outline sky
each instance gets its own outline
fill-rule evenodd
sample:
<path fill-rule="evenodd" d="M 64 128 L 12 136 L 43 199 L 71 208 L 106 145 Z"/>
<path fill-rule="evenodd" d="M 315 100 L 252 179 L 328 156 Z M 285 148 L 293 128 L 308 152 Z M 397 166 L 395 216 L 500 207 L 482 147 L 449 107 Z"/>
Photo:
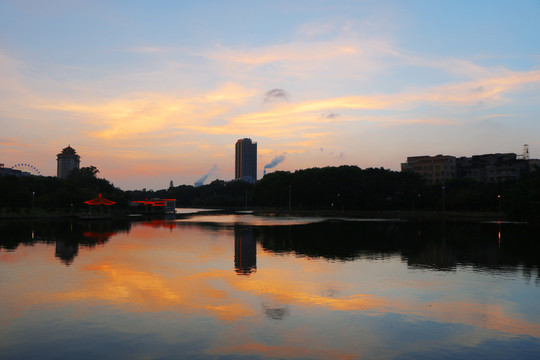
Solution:
<path fill-rule="evenodd" d="M 32 164 L 45 176 L 56 176 L 56 155 L 70 144 L 81 157 L 81 166 L 96 166 L 100 175 L 122 189 L 165 189 L 172 180 L 174 185 L 191 184 L 208 174 L 206 181 L 234 179 L 234 145 L 239 138 L 250 138 L 258 144 L 258 177 L 263 177 L 264 166 L 279 158 L 272 170 L 292 171 L 314 167 L 355 165 L 361 168 L 378 167 L 399 171 L 408 156 L 444 154 L 458 156 L 510 152 L 521 154 L 525 143 L 529 145 L 531 159 L 540 156 L 540 1 L 408 1 L 218 1 L 0 0 L 0 160 L 7 168 L 20 163 Z"/>

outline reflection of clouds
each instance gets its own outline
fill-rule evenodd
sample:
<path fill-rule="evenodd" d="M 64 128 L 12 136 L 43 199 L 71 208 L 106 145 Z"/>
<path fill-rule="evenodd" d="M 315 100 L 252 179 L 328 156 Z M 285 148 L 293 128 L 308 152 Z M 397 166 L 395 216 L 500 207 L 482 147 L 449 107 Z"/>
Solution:
<path fill-rule="evenodd" d="M 290 358 L 321 359 L 358 359 L 359 357 L 342 351 L 327 349 L 322 349 L 317 346 L 302 346 L 297 343 L 292 343 L 284 345 L 280 345 L 264 344 L 259 342 L 251 341 L 253 342 L 243 343 L 240 345 L 226 346 L 215 349 L 213 352 L 217 354 L 239 353 L 248 355 L 253 354 L 263 354 L 268 357 L 281 359 Z"/>
<path fill-rule="evenodd" d="M 90 266 L 88 270 L 103 276 L 82 285 L 81 289 L 68 292 L 49 295 L 52 301 L 90 301 L 100 300 L 122 305 L 129 311 L 170 311 L 184 313 L 204 313 L 209 312 L 219 319 L 225 321 L 231 321 L 241 318 L 255 315 L 255 311 L 234 296 L 231 291 L 221 290 L 222 285 L 227 283 L 226 279 L 228 272 L 217 270 L 199 273 L 189 276 L 170 278 L 157 272 L 148 272 L 135 270 L 125 265 L 113 264 L 109 263 Z"/>
<path fill-rule="evenodd" d="M 262 305 L 262 309 L 265 316 L 270 319 L 275 320 L 281 320 L 290 315 L 288 307 L 281 307 L 281 305 L 273 304 L 269 304 L 263 303 Z"/>
<path fill-rule="evenodd" d="M 521 319 L 515 314 L 507 313 L 501 305 L 488 305 L 472 302 L 440 302 L 434 301 L 427 303 L 404 299 L 397 299 L 369 294 L 353 294 L 340 296 L 336 291 L 328 289 L 318 296 L 313 286 L 314 280 L 299 284 L 285 272 L 267 270 L 257 273 L 256 281 L 251 281 L 245 277 L 236 277 L 232 272 L 221 270 L 213 270 L 192 275 L 172 278 L 156 272 L 146 272 L 134 270 L 125 266 L 102 264 L 91 267 L 91 270 L 102 274 L 106 277 L 84 285 L 81 290 L 60 294 L 50 294 L 54 301 L 102 300 L 124 305 L 134 311 L 161 311 L 165 310 L 186 313 L 209 313 L 222 321 L 232 321 L 255 316 L 257 312 L 252 305 L 243 299 L 246 294 L 268 298 L 277 305 L 263 304 L 263 314 L 272 319 L 282 319 L 290 314 L 288 309 L 290 305 L 306 308 L 314 308 L 350 312 L 361 312 L 365 315 L 376 316 L 387 314 L 401 314 L 453 324 L 464 324 L 511 334 L 526 334 L 540 338 L 540 325 Z"/>
<path fill-rule="evenodd" d="M 236 275 L 232 268 L 234 232 L 227 230 L 212 233 L 200 227 L 182 225 L 171 231 L 165 228 L 134 227 L 130 234 L 121 234 L 100 251 L 99 261 L 94 256 L 82 257 L 79 263 L 87 262 L 86 266 L 72 266 L 71 270 L 80 272 L 80 282 L 56 287 L 37 287 L 38 291 L 28 291 L 26 296 L 10 306 L 10 310 L 18 308 L 20 314 L 37 303 L 64 304 L 102 301 L 121 306 L 122 310 L 130 312 L 164 312 L 214 317 L 220 321 L 227 322 L 242 320 L 255 321 L 259 318 L 292 320 L 290 309 L 295 309 L 294 314 L 311 313 L 324 317 L 331 311 L 344 311 L 352 317 L 367 316 L 374 318 L 397 314 L 409 319 L 450 324 L 461 324 L 513 334 L 540 337 L 540 325 L 518 314 L 508 312 L 503 305 L 485 305 L 476 300 L 464 301 L 432 300 L 424 303 L 415 297 L 395 296 L 395 292 L 424 292 L 435 285 L 427 279 L 413 281 L 400 276 L 384 281 L 384 286 L 395 290 L 383 290 L 366 279 L 358 284 L 358 273 L 354 272 L 354 280 L 348 278 L 344 268 L 331 263 L 303 258 L 277 257 L 263 252 L 259 254 L 265 268 L 248 277 Z M 288 346 L 266 346 L 269 354 L 280 354 Z M 402 266 L 396 258 L 392 266 Z M 366 267 L 364 272 L 368 273 L 373 267 Z M 393 272 L 402 267 L 392 267 Z M 369 273 L 376 279 L 377 274 Z M 102 258 L 105 251 L 108 257 Z"/>
<path fill-rule="evenodd" d="M 212 305 L 205 308 L 212 313 L 219 319 L 226 321 L 232 321 L 254 315 L 255 314 L 252 309 L 248 309 L 245 305 L 237 303 L 229 303 L 231 304 L 216 305 Z"/>
<path fill-rule="evenodd" d="M 449 323 L 460 324 L 465 324 L 503 332 L 511 334 L 526 334 L 540 338 L 540 324 L 536 324 L 523 319 L 519 319 L 519 315 L 506 312 L 502 305 L 494 304 L 482 304 L 471 302 L 446 302 L 442 301 L 433 303 L 430 307 L 424 308 L 417 311 L 411 308 L 411 313 L 425 317 L 432 318 Z"/>
<path fill-rule="evenodd" d="M 87 292 L 86 295 L 104 300 L 108 300 L 117 303 L 142 303 L 151 302 L 154 308 L 158 308 L 180 302 L 183 296 L 181 292 L 176 291 L 172 285 L 167 280 L 162 278 L 157 274 L 134 270 L 121 265 L 103 264 L 90 267 L 90 271 L 95 271 L 106 276 L 107 281 L 99 281 L 98 286 L 88 290 L 94 293 Z M 64 294 L 68 297 L 73 296 L 75 299 L 86 294 L 76 291 L 70 294 Z"/>

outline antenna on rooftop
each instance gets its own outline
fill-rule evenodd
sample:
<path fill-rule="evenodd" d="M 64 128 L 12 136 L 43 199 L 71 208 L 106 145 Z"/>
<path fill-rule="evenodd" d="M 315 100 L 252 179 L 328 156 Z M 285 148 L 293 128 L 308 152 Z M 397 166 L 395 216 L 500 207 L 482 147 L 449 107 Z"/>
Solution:
<path fill-rule="evenodd" d="M 528 144 L 524 144 L 523 147 L 523 159 L 528 160 L 529 160 L 529 146 Z"/>

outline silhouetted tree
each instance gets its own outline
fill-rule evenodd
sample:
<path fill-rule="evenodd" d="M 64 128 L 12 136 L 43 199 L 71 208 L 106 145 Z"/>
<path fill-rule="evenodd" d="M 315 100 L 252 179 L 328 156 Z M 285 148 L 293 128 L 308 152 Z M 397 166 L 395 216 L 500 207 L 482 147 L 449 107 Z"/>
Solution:
<path fill-rule="evenodd" d="M 517 181 L 516 185 L 507 191 L 503 196 L 501 200 L 502 208 L 514 218 L 519 219 L 523 219 L 540 223 L 540 170 L 536 169 L 536 170 L 524 175 Z"/>

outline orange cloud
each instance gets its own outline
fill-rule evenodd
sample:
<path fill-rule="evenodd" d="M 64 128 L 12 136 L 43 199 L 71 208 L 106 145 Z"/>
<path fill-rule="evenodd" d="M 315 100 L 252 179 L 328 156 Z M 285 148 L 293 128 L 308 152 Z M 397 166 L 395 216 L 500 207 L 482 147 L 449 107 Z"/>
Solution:
<path fill-rule="evenodd" d="M 171 131 L 186 129 L 191 130 L 205 127 L 206 122 L 229 112 L 232 106 L 239 106 L 254 94 L 254 90 L 248 90 L 235 83 L 228 83 L 219 88 L 197 96 L 174 96 L 154 93 L 138 94 L 100 104 L 65 103 L 61 104 L 41 104 L 39 108 L 75 114 L 86 119 L 87 124 L 94 128 L 102 128 L 102 130 L 89 130 L 93 136 L 106 140 L 131 139 L 135 136 L 144 134 L 145 138 L 148 133 L 163 132 L 167 134 Z"/>
<path fill-rule="evenodd" d="M 21 139 L 17 138 L 0 138 L 0 145 L 5 146 L 10 146 L 25 147 L 29 147 L 30 145 L 21 141 Z"/>
<path fill-rule="evenodd" d="M 235 50 L 222 46 L 217 46 L 215 49 L 199 54 L 219 62 L 228 62 L 252 65 L 258 65 L 281 62 L 309 62 L 333 59 L 356 54 L 360 52 L 358 43 L 340 41 L 318 42 L 304 42 L 299 41 L 286 44 L 274 45 L 265 47 L 239 50 Z"/>

